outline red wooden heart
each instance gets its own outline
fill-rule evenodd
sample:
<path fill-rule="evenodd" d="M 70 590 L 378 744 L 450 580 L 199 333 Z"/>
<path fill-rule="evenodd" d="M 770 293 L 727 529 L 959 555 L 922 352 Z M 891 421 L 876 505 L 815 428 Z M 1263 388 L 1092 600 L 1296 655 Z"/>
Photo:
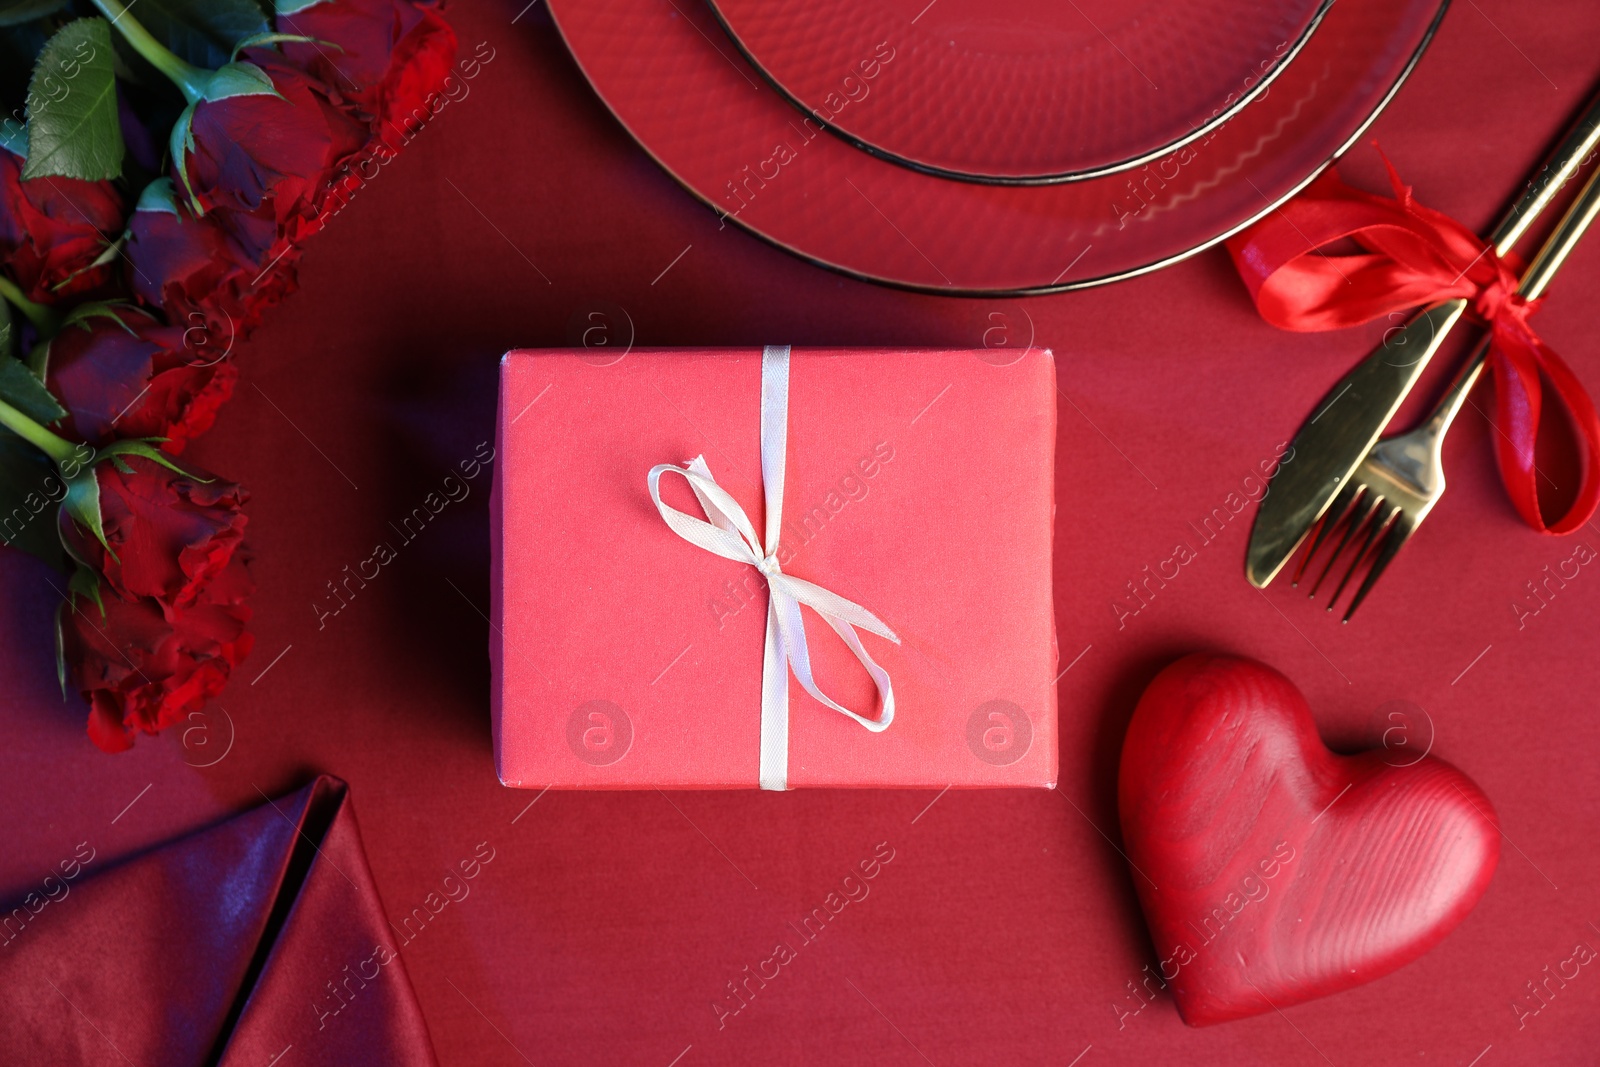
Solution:
<path fill-rule="evenodd" d="M 1164 979 L 1185 1022 L 1199 1026 L 1240 1018 L 1340 991 L 1377 978 L 1424 954 L 1460 923 L 1488 887 L 1499 853 L 1499 827 L 1488 800 L 1467 776 L 1432 756 L 1401 767 L 1385 762 L 1386 751 L 1341 757 L 1324 747 L 1304 697 L 1287 678 L 1264 665 L 1238 658 L 1192 654 L 1164 669 L 1144 692 L 1125 737 L 1119 776 L 1119 807 L 1128 856 Z"/>

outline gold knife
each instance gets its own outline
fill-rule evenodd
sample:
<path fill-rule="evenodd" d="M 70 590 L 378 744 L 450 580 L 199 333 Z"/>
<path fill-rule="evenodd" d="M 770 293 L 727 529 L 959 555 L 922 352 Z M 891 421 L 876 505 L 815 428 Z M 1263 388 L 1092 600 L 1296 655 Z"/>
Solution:
<path fill-rule="evenodd" d="M 1420 312 L 1402 328 L 1386 335 L 1383 343 L 1333 387 L 1292 440 L 1292 461 L 1280 465 L 1259 505 L 1247 551 L 1246 576 L 1253 585 L 1262 589 L 1279 573 L 1343 487 L 1398 410 L 1436 352 L 1463 315 L 1468 302 L 1458 297 Z M 1506 255 L 1600 144 L 1600 98 L 1599 94 L 1495 229 L 1489 241 L 1499 255 Z"/>

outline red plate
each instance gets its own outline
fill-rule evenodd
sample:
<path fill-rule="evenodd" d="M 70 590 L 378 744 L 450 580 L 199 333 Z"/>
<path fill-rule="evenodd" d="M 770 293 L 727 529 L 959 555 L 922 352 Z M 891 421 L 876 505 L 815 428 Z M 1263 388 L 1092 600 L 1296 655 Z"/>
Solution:
<path fill-rule="evenodd" d="M 1297 191 L 1359 136 L 1409 73 L 1443 14 L 1449 0 L 1340 0 L 1270 90 L 1223 126 L 1179 151 L 1132 171 L 1090 180 L 1044 185 L 992 185 L 948 180 L 890 163 L 812 127 L 744 61 L 706 7 L 692 0 L 556 0 L 552 9 L 565 40 L 596 90 L 639 143 L 673 176 L 719 213 L 797 255 L 855 276 L 925 291 L 968 294 L 1043 292 L 1098 284 L 1159 268 L 1222 240 Z"/>
<path fill-rule="evenodd" d="M 920 170 L 971 180 L 1025 183 L 1081 179 L 1141 165 L 1205 135 L 1264 89 L 1303 45 L 1332 0 L 1001 0 L 710 0 L 710 5 L 747 58 L 806 115 L 867 150 Z"/>

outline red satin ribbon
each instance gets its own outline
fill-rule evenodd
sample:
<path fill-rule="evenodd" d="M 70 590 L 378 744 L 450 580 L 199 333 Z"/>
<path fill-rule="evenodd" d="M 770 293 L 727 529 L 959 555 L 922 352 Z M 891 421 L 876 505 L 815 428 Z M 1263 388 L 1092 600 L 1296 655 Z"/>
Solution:
<path fill-rule="evenodd" d="M 1516 292 L 1520 264 L 1514 256 L 1502 257 L 1458 221 L 1418 203 L 1385 158 L 1395 195 L 1392 200 L 1347 186 L 1332 168 L 1281 208 L 1226 243 L 1262 317 L 1283 330 L 1316 331 L 1354 326 L 1409 309 L 1458 297 L 1468 299 L 1475 314 L 1490 326 L 1489 366 L 1495 381 L 1495 446 L 1502 479 L 1517 510 L 1533 529 L 1554 534 L 1572 533 L 1590 519 L 1600 501 L 1600 422 L 1591 398 L 1565 361 L 1539 338 L 1527 321 L 1542 301 L 1527 301 Z M 1543 380 L 1547 380 L 1575 430 L 1582 453 L 1579 491 L 1565 514 L 1547 524 L 1538 502 L 1534 451 L 1542 412 Z M 1328 255 L 1321 248 L 1350 238 L 1360 251 Z"/>

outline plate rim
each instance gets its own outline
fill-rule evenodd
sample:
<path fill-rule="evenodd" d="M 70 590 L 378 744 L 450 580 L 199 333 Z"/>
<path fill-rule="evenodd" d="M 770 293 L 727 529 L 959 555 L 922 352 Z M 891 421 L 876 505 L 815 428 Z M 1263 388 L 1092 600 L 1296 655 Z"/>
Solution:
<path fill-rule="evenodd" d="M 1259 82 L 1238 100 L 1184 135 L 1133 158 L 1092 168 L 1049 174 L 1010 176 L 960 171 L 915 160 L 868 141 L 831 122 L 818 117 L 755 57 L 729 23 L 716 0 L 703 0 L 723 33 L 745 61 L 783 99 L 807 119 L 817 122 L 822 129 L 862 151 L 902 167 L 935 177 L 982 185 L 1025 186 L 1050 185 L 1098 179 L 1144 166 L 1173 153 L 1214 131 L 1263 94 L 1301 52 L 1337 0 L 1322 0 L 1291 47 Z"/>
<path fill-rule="evenodd" d="M 1452 0 L 1438 0 L 1438 6 L 1414 49 L 1383 96 L 1346 139 L 1298 183 L 1241 222 L 1186 249 L 1150 263 L 1108 274 L 1041 286 L 990 288 L 925 284 L 881 277 L 807 253 L 759 230 L 722 209 L 669 166 L 637 134 L 595 82 L 563 27 L 554 2 L 546 7 L 567 52 L 594 93 L 638 148 L 678 185 L 718 217 L 771 246 L 809 264 L 858 281 L 918 294 L 983 299 L 1041 296 L 1099 287 L 1149 274 L 1184 261 L 1210 249 L 1251 226 L 1301 192 L 1352 147 L 1393 100 L 1423 58 L 1452 4 Z"/>

